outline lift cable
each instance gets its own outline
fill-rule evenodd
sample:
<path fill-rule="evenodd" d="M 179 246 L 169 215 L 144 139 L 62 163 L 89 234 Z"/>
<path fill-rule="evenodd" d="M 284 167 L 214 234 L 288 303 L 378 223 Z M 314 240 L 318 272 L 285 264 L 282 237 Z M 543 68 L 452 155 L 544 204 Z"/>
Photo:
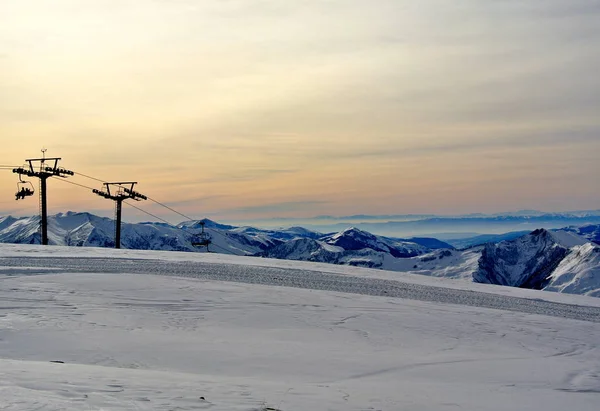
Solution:
<path fill-rule="evenodd" d="M 142 212 L 159 220 L 167 224 L 177 228 L 178 227 L 174 226 L 168 221 L 151 213 L 146 211 L 139 207 L 132 204 L 132 203 L 125 201 L 124 200 L 124 204 L 125 204 Z"/>
<path fill-rule="evenodd" d="M 93 190 L 93 188 L 85 185 L 73 182 L 68 180 L 62 179 L 55 179 L 55 181 L 65 182 L 66 183 L 82 187 L 88 189 Z"/>
<path fill-rule="evenodd" d="M 193 219 L 162 203 L 152 198 L 148 197 L 148 199 L 159 205 L 168 209 L 172 211 L 177 214 L 178 214 L 191 221 L 195 221 Z M 130 203 L 126 202 L 124 203 L 143 212 L 161 221 L 174 226 L 173 224 L 159 217 L 144 210 L 139 207 L 135 206 Z M 85 177 L 100 182 L 105 183 L 105 181 L 91 176 L 76 172 L 75 175 Z M 75 183 L 71 181 L 63 180 L 58 181 L 64 181 L 68 183 L 80 186 L 88 189 L 93 190 L 93 188 L 82 184 Z"/>
<path fill-rule="evenodd" d="M 157 200 L 147 196 L 148 200 L 149 200 L 183 217 L 187 220 L 192 221 L 196 221 L 197 219 L 192 218 L 184 214 L 165 204 L 160 202 Z M 76 172 L 76 176 L 77 175 L 94 180 L 99 182 L 106 183 L 106 181 L 98 178 L 87 175 L 82 173 Z"/>
<path fill-rule="evenodd" d="M 139 207 L 132 204 L 130 202 L 124 201 L 125 204 L 135 209 L 171 226 L 181 229 L 175 225 L 168 221 Z M 152 198 L 146 197 L 151 201 L 185 218 L 189 221 L 194 221 L 196 220 L 178 211 L 171 207 Z M 66 180 L 62 179 L 55 179 L 61 181 L 77 186 L 91 190 L 95 190 L 92 187 Z M 80 176 L 100 182 L 105 183 L 107 181 L 100 179 L 96 178 L 88 175 L 77 172 L 75 172 L 75 176 Z M 229 254 L 235 254 L 230 250 L 228 250 L 218 245 L 219 244 L 212 243 L 212 246 L 217 248 Z M 0 169 L 4 167 L 0 165 Z M 11 168 L 13 166 L 7 166 Z"/>
<path fill-rule="evenodd" d="M 170 225 L 172 225 L 170 222 L 165 220 L 134 205 L 126 201 L 124 203 L 150 216 Z M 85 185 L 66 180 L 60 179 L 56 181 L 60 181 L 65 182 L 67 183 L 78 186 L 88 189 L 93 190 L 93 188 Z"/>
<path fill-rule="evenodd" d="M 147 197 L 149 200 L 167 209 L 185 218 L 190 221 L 195 221 L 195 219 L 191 218 L 164 204 L 156 200 L 149 197 Z"/>
<path fill-rule="evenodd" d="M 164 208 L 169 210 L 174 213 L 183 217 L 188 221 L 197 221 L 197 219 L 194 219 L 159 201 L 153 198 L 146 196 L 147 199 Z M 168 221 L 137 206 L 125 201 L 124 203 L 129 206 L 138 210 L 156 219 L 174 227 L 180 229 L 184 229 L 181 227 L 177 227 L 177 225 L 174 225 Z M 76 172 L 75 175 L 77 175 L 106 184 L 106 181 L 83 173 Z M 216 243 L 212 245 L 222 250 L 227 253 L 231 253 L 231 251 L 217 245 Z M 86 188 L 91 188 L 86 186 L 85 186 L 81 185 Z"/>
<path fill-rule="evenodd" d="M 106 180 L 103 180 L 90 176 L 84 174 L 79 172 L 76 172 L 76 176 L 77 175 L 88 178 L 94 180 L 98 181 L 99 182 L 106 183 Z"/>

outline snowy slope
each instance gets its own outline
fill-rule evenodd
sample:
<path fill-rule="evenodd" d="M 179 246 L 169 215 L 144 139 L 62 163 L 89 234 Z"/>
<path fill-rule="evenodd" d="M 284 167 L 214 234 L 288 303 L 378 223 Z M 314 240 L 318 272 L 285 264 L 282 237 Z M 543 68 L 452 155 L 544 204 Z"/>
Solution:
<path fill-rule="evenodd" d="M 557 267 L 550 276 L 548 285 L 543 289 L 558 292 L 583 294 L 591 296 L 600 297 L 600 246 L 589 243 L 581 246 L 574 247 L 561 263 Z"/>
<path fill-rule="evenodd" d="M 230 230 L 233 232 L 242 233 L 246 235 L 268 237 L 286 241 L 298 238 L 306 238 L 317 239 L 323 236 L 324 234 L 299 227 L 283 228 L 279 230 L 266 230 L 253 227 L 243 226 L 245 227 L 237 227 Z"/>
<path fill-rule="evenodd" d="M 452 281 L 391 273 L 398 281 L 382 282 L 370 276 L 387 272 L 329 265 L 205 254 L 11 245 L 0 245 L 0 403 L 6 410 L 189 410 L 196 409 L 252 411 L 274 409 L 285 411 L 434 410 L 472 409 L 483 411 L 535 411 L 597 411 L 600 376 L 600 304 L 590 298 L 471 284 L 467 290 L 445 287 L 457 285 Z M 319 277 L 332 291 L 316 289 Z M 390 294 L 373 295 L 384 283 Z M 351 284 L 359 285 L 351 295 L 343 290 Z M 504 296 L 504 291 L 520 294 L 519 298 Z M 393 290 L 403 290 L 404 297 L 396 296 Z M 280 279 L 294 282 L 283 287 Z"/>
<path fill-rule="evenodd" d="M 338 233 L 322 236 L 317 239 L 309 237 L 301 238 L 295 238 L 258 254 L 263 257 L 348 265 L 373 268 L 392 269 L 400 265 L 409 267 L 408 265 L 394 262 L 399 259 L 406 259 L 424 254 L 433 251 L 429 248 L 413 242 L 377 236 L 372 234 L 352 227 Z M 428 241 L 432 243 L 431 239 L 421 239 L 421 241 Z"/>
<path fill-rule="evenodd" d="M 555 233 L 541 229 L 514 240 L 501 242 L 497 244 L 486 244 L 482 252 L 478 270 L 474 273 L 473 277 L 476 282 L 527 288 L 541 289 L 547 284 L 546 280 L 557 266 L 568 253 L 571 246 L 585 243 L 584 240 L 569 232 Z"/>
<path fill-rule="evenodd" d="M 342 248 L 349 251 L 355 251 L 367 249 L 391 254 L 393 257 L 400 258 L 413 257 L 431 251 L 428 248 L 412 242 L 397 240 L 375 235 L 358 229 L 353 226 L 338 233 L 320 238 L 328 244 Z"/>

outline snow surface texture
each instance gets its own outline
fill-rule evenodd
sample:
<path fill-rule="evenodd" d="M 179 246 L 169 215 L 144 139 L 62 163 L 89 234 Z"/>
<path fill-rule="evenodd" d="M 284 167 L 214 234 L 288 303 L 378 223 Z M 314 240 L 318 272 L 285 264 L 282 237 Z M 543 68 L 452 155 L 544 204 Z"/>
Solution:
<path fill-rule="evenodd" d="M 600 296 L 600 292 L 598 292 L 598 284 L 600 280 L 600 248 L 591 244 L 586 244 L 572 249 L 570 254 L 561 262 L 553 273 L 550 279 L 550 283 L 544 290 L 572 293 L 586 294 L 592 296 Z"/>
<path fill-rule="evenodd" d="M 284 411 L 329 410 L 492 410 L 597 411 L 600 388 L 600 305 L 597 299 L 473 284 L 458 290 L 453 280 L 394 274 L 398 281 L 379 282 L 373 275 L 387 275 L 384 271 L 296 262 L 216 255 L 4 245 L 0 246 L 0 307 L 0 403 L 5 410 L 263 410 L 269 407 Z M 376 290 L 393 285 L 406 291 L 405 299 L 342 292 L 346 286 L 360 285 L 360 291 Z M 511 310 L 485 308 L 485 295 Z M 331 291 L 307 290 L 320 277 Z M 293 287 L 274 287 L 266 284 L 282 285 L 279 279 L 296 280 Z M 250 284 L 244 279 L 261 276 L 261 284 Z M 519 299 L 495 293 L 512 292 Z M 542 312 L 530 315 L 532 306 Z"/>

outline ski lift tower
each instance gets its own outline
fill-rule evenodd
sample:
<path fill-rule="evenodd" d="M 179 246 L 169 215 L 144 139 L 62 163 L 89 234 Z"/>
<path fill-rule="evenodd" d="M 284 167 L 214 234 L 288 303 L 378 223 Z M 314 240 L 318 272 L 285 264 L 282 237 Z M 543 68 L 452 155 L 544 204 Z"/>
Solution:
<path fill-rule="evenodd" d="M 147 200 L 147 197 L 133 190 L 134 187 L 137 182 L 116 182 L 112 183 L 104 183 L 105 190 L 92 189 L 93 193 L 105 198 L 115 201 L 115 248 L 119 249 L 121 245 L 121 224 L 122 202 L 127 199 L 132 199 L 138 201 Z M 111 193 L 111 185 L 113 189 Z"/>
<path fill-rule="evenodd" d="M 27 166 L 12 169 L 13 173 L 19 174 L 20 182 L 25 182 L 21 179 L 23 175 L 40 179 L 40 203 L 41 225 L 41 241 L 42 245 L 47 245 L 48 241 L 47 226 L 48 226 L 47 213 L 47 197 L 46 193 L 47 185 L 47 179 L 51 177 L 60 177 L 65 178 L 68 176 L 73 176 L 74 172 L 57 166 L 61 158 L 45 158 L 46 149 L 42 149 L 43 157 L 35 159 L 26 159 Z M 23 199 L 27 196 L 33 195 L 33 190 L 29 189 L 25 189 L 17 192 L 17 199 Z"/>

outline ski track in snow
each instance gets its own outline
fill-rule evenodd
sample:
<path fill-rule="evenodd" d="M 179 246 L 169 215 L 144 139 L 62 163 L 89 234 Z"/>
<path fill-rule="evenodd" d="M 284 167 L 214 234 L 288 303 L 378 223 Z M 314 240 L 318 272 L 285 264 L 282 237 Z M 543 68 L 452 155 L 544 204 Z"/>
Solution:
<path fill-rule="evenodd" d="M 0 265 L 7 267 L 17 267 L 21 275 L 27 273 L 26 267 L 53 269 L 60 269 L 64 272 L 147 274 L 264 285 L 289 287 L 347 293 L 408 299 L 429 302 L 445 303 L 512 311 L 594 322 L 600 322 L 600 307 L 573 305 L 540 300 L 499 295 L 495 294 L 407 283 L 399 281 L 343 275 L 307 270 L 254 266 L 183 261 L 169 261 L 138 259 L 104 258 L 87 257 L 81 258 L 57 257 L 2 257 L 0 261 Z"/>

